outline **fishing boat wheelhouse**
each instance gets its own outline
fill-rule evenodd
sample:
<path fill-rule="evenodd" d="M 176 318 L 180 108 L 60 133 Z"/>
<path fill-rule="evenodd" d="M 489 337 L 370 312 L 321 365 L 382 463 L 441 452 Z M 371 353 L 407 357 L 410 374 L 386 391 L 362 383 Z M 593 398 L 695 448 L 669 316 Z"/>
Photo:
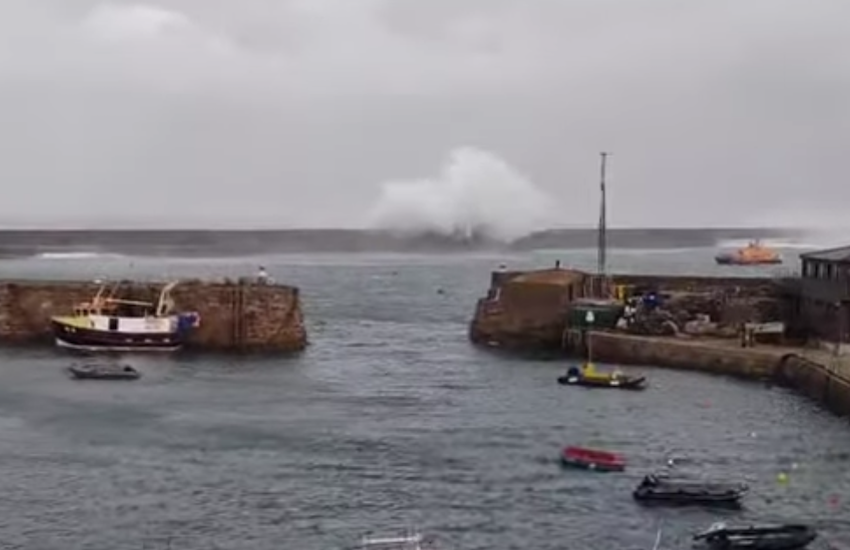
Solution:
<path fill-rule="evenodd" d="M 162 288 L 156 303 L 114 297 L 117 287 L 105 297 L 106 285 L 102 285 L 91 301 L 78 304 L 70 315 L 52 317 L 51 324 L 57 345 L 76 349 L 126 351 L 144 350 L 159 351 L 173 351 L 180 348 L 191 330 L 199 325 L 199 315 L 193 312 L 174 313 L 174 302 L 169 294 L 178 282 L 170 282 Z"/>

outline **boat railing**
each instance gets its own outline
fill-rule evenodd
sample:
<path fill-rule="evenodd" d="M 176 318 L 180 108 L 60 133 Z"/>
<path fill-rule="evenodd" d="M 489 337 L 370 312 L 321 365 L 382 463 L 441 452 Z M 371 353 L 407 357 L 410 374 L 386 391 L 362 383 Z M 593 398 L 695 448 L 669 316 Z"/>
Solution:
<path fill-rule="evenodd" d="M 136 305 L 138 306 L 153 307 L 154 303 L 146 301 L 132 300 L 128 299 L 110 298 L 106 298 L 105 301 L 108 304 Z"/>

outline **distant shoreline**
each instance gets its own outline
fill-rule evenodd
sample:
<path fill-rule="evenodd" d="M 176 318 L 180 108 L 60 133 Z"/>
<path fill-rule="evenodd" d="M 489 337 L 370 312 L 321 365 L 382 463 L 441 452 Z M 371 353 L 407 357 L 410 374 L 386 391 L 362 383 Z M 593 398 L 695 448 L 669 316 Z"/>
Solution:
<path fill-rule="evenodd" d="M 595 249 L 597 245 L 596 228 L 560 229 L 538 232 L 509 243 L 503 243 L 477 237 L 467 238 L 434 234 L 400 235 L 385 231 L 336 229 L 228 230 L 167 230 L 163 229 L 121 230 L 0 230 L 0 258 L 93 256 L 202 257 L 228 257 L 253 255 L 298 253 L 454 253 L 492 251 L 525 251 L 555 249 Z M 613 228 L 608 230 L 608 247 L 624 249 L 662 249 L 719 247 L 754 239 L 795 243 L 799 247 L 812 232 L 801 229 L 754 228 Z"/>

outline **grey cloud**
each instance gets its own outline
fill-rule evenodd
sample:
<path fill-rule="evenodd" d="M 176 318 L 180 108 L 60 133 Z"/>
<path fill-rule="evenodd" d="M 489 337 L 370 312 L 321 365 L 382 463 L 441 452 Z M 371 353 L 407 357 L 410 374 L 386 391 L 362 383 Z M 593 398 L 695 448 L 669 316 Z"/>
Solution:
<path fill-rule="evenodd" d="M 0 173 L 5 191 L 0 216 L 7 224 L 96 226 L 111 223 L 144 225 L 351 226 L 362 223 L 385 181 L 432 176 L 450 150 L 468 145 L 491 151 L 527 175 L 560 206 L 564 224 L 593 223 L 598 150 L 611 149 L 612 220 L 621 225 L 717 225 L 830 219 L 850 201 L 850 187 L 843 180 L 850 141 L 850 3 L 837 0 L 768 0 L 693 2 L 674 0 L 308 0 L 180 0 L 140 2 L 80 0 L 7 0 L 0 4 Z"/>

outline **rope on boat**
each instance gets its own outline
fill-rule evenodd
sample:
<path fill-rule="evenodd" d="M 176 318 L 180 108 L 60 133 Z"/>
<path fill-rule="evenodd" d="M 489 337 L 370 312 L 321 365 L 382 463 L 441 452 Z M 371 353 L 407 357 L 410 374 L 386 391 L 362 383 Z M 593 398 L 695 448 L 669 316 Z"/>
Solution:
<path fill-rule="evenodd" d="M 662 533 L 662 529 L 659 527 L 656 538 L 655 543 L 653 547 L 653 550 L 657 550 L 659 549 Z"/>

